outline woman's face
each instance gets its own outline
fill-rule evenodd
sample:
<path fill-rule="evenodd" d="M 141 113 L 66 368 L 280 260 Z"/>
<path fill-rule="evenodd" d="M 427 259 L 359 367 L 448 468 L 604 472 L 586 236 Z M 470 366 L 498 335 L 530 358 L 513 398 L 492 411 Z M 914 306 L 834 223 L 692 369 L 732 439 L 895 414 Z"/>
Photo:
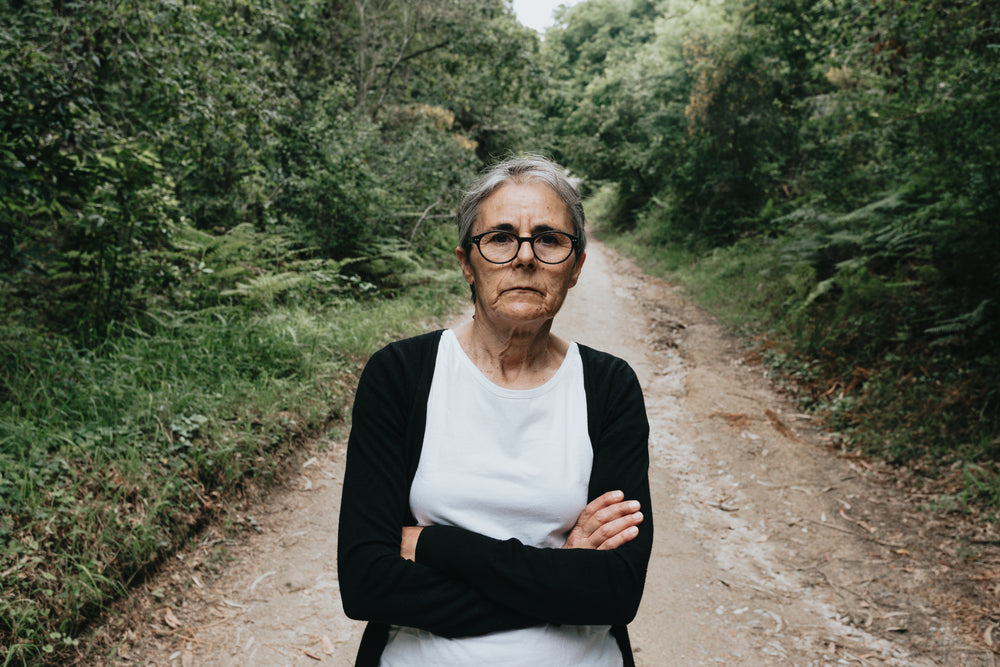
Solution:
<path fill-rule="evenodd" d="M 466 251 L 460 247 L 456 250 L 466 281 L 475 288 L 477 317 L 483 316 L 500 326 L 540 325 L 553 318 L 560 308 L 570 287 L 576 285 L 586 254 L 578 256 L 574 253 L 561 264 L 546 264 L 536 260 L 529 243 L 522 243 L 514 259 L 502 265 L 487 262 L 475 246 Z M 574 230 L 568 209 L 561 199 L 549 186 L 539 183 L 515 184 L 507 183 L 482 202 L 478 216 L 473 225 L 472 236 L 497 229 L 521 237 L 527 237 L 545 231 L 559 231 L 573 234 Z"/>

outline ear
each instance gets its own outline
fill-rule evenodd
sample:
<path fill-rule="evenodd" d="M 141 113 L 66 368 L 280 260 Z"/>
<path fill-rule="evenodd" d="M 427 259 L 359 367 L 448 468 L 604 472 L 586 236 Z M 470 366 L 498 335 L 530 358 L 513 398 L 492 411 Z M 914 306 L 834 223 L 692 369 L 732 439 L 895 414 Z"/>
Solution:
<path fill-rule="evenodd" d="M 469 285 L 474 285 L 474 275 L 468 252 L 460 246 L 455 249 L 456 254 L 461 266 L 464 278 Z"/>
<path fill-rule="evenodd" d="M 576 285 L 586 259 L 586 254 L 585 252 L 577 257 L 575 264 L 570 275 L 569 288 L 573 287 Z"/>

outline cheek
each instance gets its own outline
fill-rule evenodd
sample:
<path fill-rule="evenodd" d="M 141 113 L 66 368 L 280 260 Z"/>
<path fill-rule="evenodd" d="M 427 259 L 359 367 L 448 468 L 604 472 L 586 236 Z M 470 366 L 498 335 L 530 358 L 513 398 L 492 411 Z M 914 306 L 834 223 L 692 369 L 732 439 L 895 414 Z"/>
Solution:
<path fill-rule="evenodd" d="M 557 281 L 563 293 L 568 292 L 568 290 L 576 285 L 578 278 L 578 272 L 574 270 L 571 270 L 566 273 L 558 277 Z"/>

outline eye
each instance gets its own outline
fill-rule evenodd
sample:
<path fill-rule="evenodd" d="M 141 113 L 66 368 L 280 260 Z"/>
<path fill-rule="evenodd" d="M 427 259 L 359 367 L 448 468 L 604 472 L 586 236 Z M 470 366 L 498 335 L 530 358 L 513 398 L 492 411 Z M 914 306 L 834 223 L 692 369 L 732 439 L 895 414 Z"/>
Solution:
<path fill-rule="evenodd" d="M 563 240 L 560 234 L 556 233 L 541 233 L 535 237 L 535 243 L 546 246 L 558 246 L 562 244 Z"/>
<path fill-rule="evenodd" d="M 482 238 L 482 242 L 492 246 L 501 246 L 513 244 L 515 237 L 509 233 L 501 231 L 497 231 L 488 234 Z"/>

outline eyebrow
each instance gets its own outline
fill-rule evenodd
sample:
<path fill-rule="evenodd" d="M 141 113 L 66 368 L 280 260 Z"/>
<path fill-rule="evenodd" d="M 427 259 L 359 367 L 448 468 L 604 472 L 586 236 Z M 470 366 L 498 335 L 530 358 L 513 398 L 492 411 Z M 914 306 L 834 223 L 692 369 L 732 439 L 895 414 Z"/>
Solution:
<path fill-rule="evenodd" d="M 552 231 L 562 231 L 550 225 L 544 223 L 535 226 L 531 230 L 532 235 Z M 515 229 L 514 225 L 509 223 L 500 223 L 488 231 L 502 231 L 509 232 Z"/>

